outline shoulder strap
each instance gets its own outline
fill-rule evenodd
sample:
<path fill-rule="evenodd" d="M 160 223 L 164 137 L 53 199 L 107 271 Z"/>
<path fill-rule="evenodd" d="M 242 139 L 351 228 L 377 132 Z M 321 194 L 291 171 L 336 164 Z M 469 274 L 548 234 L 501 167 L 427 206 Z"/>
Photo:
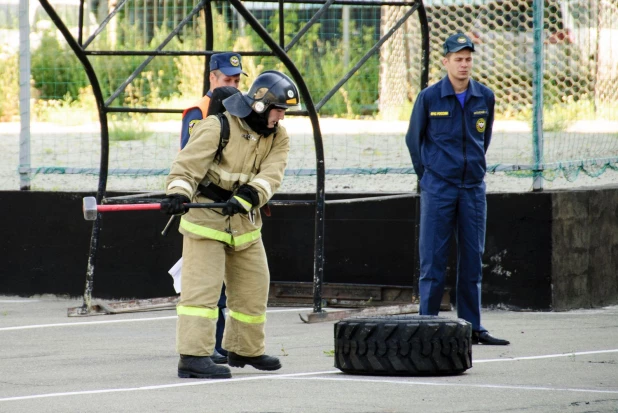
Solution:
<path fill-rule="evenodd" d="M 220 163 L 221 161 L 222 152 L 225 147 L 229 141 L 230 131 L 229 121 L 226 116 L 222 113 L 217 113 L 216 115 L 220 122 L 221 126 L 220 136 L 220 140 L 218 148 L 214 158 L 214 163 Z"/>

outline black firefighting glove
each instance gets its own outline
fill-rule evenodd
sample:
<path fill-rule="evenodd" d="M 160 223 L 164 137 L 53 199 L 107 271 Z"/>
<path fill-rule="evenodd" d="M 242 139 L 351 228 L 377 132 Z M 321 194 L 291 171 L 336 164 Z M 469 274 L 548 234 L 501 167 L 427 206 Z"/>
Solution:
<path fill-rule="evenodd" d="M 238 213 L 246 214 L 255 206 L 259 203 L 259 197 L 256 190 L 252 187 L 245 184 L 240 187 L 235 195 L 228 200 L 226 206 L 222 210 L 222 214 L 232 216 Z"/>
<path fill-rule="evenodd" d="M 183 204 L 190 203 L 190 199 L 186 196 L 181 194 L 171 194 L 166 196 L 168 197 L 161 202 L 161 211 L 169 215 L 181 215 L 185 214 L 188 210 Z"/>

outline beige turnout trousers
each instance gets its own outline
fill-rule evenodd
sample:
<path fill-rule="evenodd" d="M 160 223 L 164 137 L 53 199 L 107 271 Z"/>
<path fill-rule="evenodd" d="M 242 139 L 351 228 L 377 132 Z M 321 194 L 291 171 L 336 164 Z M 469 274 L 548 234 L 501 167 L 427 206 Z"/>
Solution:
<path fill-rule="evenodd" d="M 261 238 L 245 249 L 237 250 L 220 241 L 201 238 L 197 239 L 184 235 L 183 240 L 182 292 L 177 308 L 178 317 L 177 326 L 177 352 L 182 355 L 209 356 L 213 354 L 218 310 L 217 303 L 219 299 L 223 281 L 226 285 L 228 315 L 222 344 L 225 349 L 240 355 L 252 357 L 264 354 L 266 311 L 270 279 L 266 256 Z"/>

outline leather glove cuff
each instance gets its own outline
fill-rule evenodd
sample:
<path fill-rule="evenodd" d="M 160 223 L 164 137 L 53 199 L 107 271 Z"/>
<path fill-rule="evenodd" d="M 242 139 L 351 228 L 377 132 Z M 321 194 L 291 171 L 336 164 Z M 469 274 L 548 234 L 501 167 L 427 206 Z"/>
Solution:
<path fill-rule="evenodd" d="M 251 207 L 256 207 L 259 203 L 259 196 L 257 190 L 248 184 L 245 184 L 240 186 L 236 194 L 239 197 L 243 199 L 243 200 L 251 205 Z"/>

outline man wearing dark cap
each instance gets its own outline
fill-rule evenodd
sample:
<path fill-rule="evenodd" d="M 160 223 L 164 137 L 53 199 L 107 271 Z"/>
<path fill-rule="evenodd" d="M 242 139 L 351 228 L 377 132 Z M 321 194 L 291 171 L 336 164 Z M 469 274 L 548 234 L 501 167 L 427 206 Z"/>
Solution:
<path fill-rule="evenodd" d="M 241 57 L 238 53 L 220 53 L 211 55 L 210 62 L 210 72 L 209 76 L 210 88 L 206 95 L 190 107 L 184 110 L 182 115 L 181 144 L 182 149 L 188 142 L 192 128 L 197 122 L 205 118 L 207 114 L 211 96 L 213 89 L 224 86 L 230 86 L 238 88 L 241 74 L 247 75 L 243 71 Z"/>
<path fill-rule="evenodd" d="M 240 54 L 236 53 L 220 53 L 211 55 L 210 62 L 210 72 L 209 76 L 210 88 L 206 95 L 190 107 L 184 110 L 182 116 L 181 141 L 181 149 L 185 147 L 188 142 L 195 124 L 207 117 L 209 107 L 213 91 L 217 88 L 227 86 L 238 88 L 241 74 L 247 75 L 242 71 L 242 63 Z M 227 352 L 222 346 L 222 341 L 225 324 L 224 308 L 226 307 L 225 285 L 221 292 L 219 303 L 219 318 L 217 323 L 216 336 L 216 343 L 215 350 L 212 356 L 213 361 L 219 364 L 227 363 Z"/>
<path fill-rule="evenodd" d="M 473 332 L 472 342 L 476 344 L 497 345 L 508 345 L 509 341 L 493 337 L 480 323 L 481 304 L 482 257 L 484 250 L 486 226 L 486 198 L 484 178 L 486 171 L 486 160 L 485 155 L 491 140 L 494 116 L 495 96 L 489 88 L 471 79 L 474 45 L 464 33 L 455 33 L 444 42 L 442 62 L 448 74 L 435 84 L 421 91 L 417 97 L 412 113 L 406 140 L 421 189 L 421 210 L 419 247 L 421 271 L 419 285 L 420 304 L 419 315 L 437 315 L 444 292 L 445 278 L 451 238 L 455 233 L 457 249 L 457 274 L 456 301 L 458 317 L 471 323 Z"/>

